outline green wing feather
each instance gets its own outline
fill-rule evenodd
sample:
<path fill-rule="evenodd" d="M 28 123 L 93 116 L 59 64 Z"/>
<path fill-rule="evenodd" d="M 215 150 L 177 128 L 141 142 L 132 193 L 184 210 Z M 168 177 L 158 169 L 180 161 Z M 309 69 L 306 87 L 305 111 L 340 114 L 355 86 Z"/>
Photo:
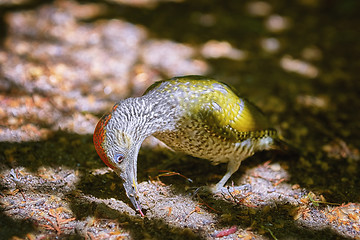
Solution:
<path fill-rule="evenodd" d="M 267 120 L 261 111 L 254 105 L 245 99 L 240 97 L 227 85 L 210 78 L 199 76 L 192 76 L 177 77 L 167 80 L 157 82 L 152 85 L 146 90 L 145 94 L 158 87 L 164 82 L 169 82 L 161 91 L 174 93 L 179 90 L 186 92 L 185 99 L 182 99 L 181 105 L 188 110 L 188 114 L 192 119 L 202 121 L 206 123 L 208 130 L 212 133 L 224 138 L 228 138 L 236 140 L 240 138 L 245 138 L 254 132 L 266 130 L 270 127 Z"/>

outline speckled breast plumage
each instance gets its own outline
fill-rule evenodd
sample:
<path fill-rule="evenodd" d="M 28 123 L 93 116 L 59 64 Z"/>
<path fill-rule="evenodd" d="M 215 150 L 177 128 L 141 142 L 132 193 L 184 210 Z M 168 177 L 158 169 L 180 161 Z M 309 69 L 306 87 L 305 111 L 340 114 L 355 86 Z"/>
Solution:
<path fill-rule="evenodd" d="M 157 99 L 160 97 L 172 111 L 166 115 L 167 121 L 172 122 L 169 126 L 153 133 L 153 135 L 175 150 L 189 154 L 196 157 L 208 159 L 215 164 L 227 162 L 231 159 L 237 158 L 242 159 L 252 155 L 256 151 L 270 148 L 272 138 L 276 136 L 276 131 L 270 128 L 263 114 L 253 105 L 246 100 L 241 98 L 237 95 L 226 85 L 210 79 L 202 79 L 189 80 L 185 79 L 176 79 L 159 82 L 150 87 L 144 95 L 144 97 Z"/>

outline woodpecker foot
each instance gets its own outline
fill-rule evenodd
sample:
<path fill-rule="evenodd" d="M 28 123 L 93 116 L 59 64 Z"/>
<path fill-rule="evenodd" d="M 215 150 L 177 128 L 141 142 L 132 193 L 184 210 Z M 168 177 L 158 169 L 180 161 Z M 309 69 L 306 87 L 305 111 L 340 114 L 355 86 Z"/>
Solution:
<path fill-rule="evenodd" d="M 202 186 L 195 189 L 193 193 L 193 196 L 197 195 L 195 194 L 208 193 L 217 194 L 222 193 L 226 194 L 231 193 L 235 191 L 251 191 L 252 189 L 251 185 L 249 184 L 243 184 L 245 185 L 237 186 L 227 186 L 218 188 L 215 184 L 215 186 Z"/>
<path fill-rule="evenodd" d="M 223 187 L 219 189 L 217 189 L 214 191 L 212 192 L 217 193 L 224 193 L 226 194 L 231 193 L 235 191 L 247 191 L 252 190 L 252 188 L 250 184 L 244 184 L 246 185 L 238 186 L 229 186 Z"/>
<path fill-rule="evenodd" d="M 196 196 L 197 194 L 202 195 L 202 194 L 206 194 L 206 195 L 213 192 L 211 187 L 207 186 L 200 186 L 202 187 L 198 187 L 193 191 L 192 196 Z"/>

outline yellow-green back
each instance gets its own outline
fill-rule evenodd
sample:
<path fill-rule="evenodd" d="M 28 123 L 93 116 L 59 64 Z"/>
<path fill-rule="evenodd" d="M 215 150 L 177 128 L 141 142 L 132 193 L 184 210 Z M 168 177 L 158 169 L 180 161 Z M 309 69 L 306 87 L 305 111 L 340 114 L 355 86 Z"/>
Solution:
<path fill-rule="evenodd" d="M 212 79 L 199 76 L 184 76 L 186 77 L 175 78 L 155 83 L 149 88 L 145 94 L 151 91 L 157 91 L 168 98 L 176 98 L 183 109 L 185 109 L 187 116 L 195 120 L 203 121 L 208 131 L 225 138 L 232 140 L 239 140 L 239 138 L 246 138 L 251 136 L 247 133 L 259 132 L 261 138 L 261 130 L 265 130 L 269 129 L 269 125 L 265 117 L 259 109 L 244 98 L 240 98 L 230 87 L 225 84 Z"/>

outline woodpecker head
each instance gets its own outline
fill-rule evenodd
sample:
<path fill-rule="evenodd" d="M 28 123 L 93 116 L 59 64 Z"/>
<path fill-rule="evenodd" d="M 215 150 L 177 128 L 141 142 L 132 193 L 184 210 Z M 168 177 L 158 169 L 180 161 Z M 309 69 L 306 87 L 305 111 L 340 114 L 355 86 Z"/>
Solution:
<path fill-rule="evenodd" d="M 117 175 L 121 177 L 124 183 L 123 184 L 127 195 L 136 209 L 143 216 L 140 205 L 137 200 L 137 157 L 141 142 L 134 142 L 132 136 L 126 132 L 126 128 L 127 124 L 121 124 L 121 119 L 115 112 L 117 105 L 115 105 L 112 112 L 103 116 L 99 121 L 94 131 L 93 140 L 96 151 L 104 163 L 115 171 Z"/>

